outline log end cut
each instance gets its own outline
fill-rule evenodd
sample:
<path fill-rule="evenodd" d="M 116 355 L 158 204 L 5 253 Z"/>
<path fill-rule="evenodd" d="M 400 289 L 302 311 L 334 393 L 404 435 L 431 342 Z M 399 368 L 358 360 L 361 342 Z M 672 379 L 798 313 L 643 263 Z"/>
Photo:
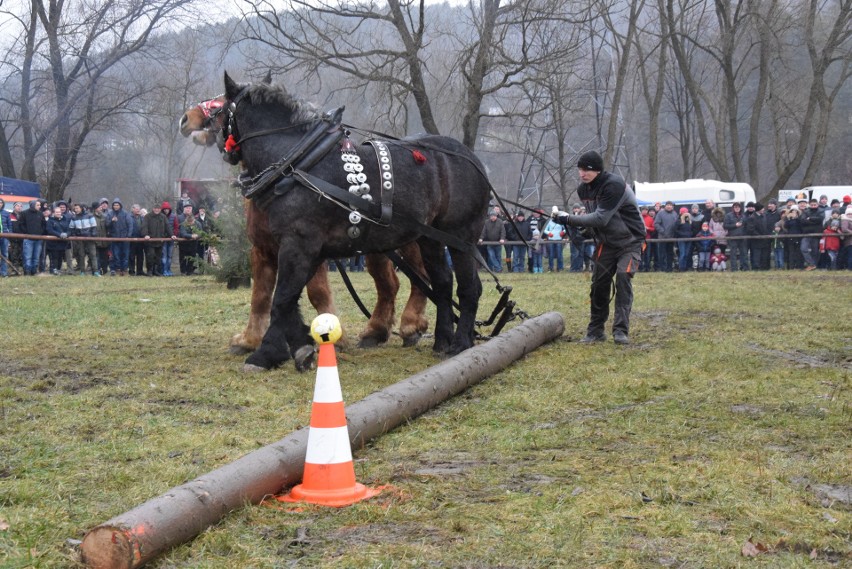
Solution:
<path fill-rule="evenodd" d="M 106 525 L 101 525 L 90 530 L 86 535 L 81 546 L 83 562 L 89 567 L 95 569 L 131 569 L 139 566 L 142 561 L 141 549 L 132 529 Z"/>

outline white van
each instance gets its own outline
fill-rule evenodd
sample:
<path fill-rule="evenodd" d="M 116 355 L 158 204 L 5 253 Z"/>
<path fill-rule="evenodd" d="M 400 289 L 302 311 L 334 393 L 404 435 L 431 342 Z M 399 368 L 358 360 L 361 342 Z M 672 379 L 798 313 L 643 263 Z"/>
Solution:
<path fill-rule="evenodd" d="M 664 203 L 670 200 L 678 206 L 696 204 L 703 205 L 707 199 L 712 199 L 717 206 L 724 207 L 730 207 L 732 203 L 737 202 L 746 203 L 750 201 L 756 201 L 754 189 L 748 183 L 732 183 L 701 179 L 691 179 L 684 181 L 668 182 L 662 183 L 634 182 L 634 188 L 639 206 L 646 205 L 651 206 L 657 202 Z"/>
<path fill-rule="evenodd" d="M 844 196 L 852 196 L 852 186 L 837 186 L 811 186 L 800 189 L 800 193 L 808 196 L 808 199 L 819 199 L 822 195 L 826 195 L 830 203 L 834 198 L 842 202 Z"/>

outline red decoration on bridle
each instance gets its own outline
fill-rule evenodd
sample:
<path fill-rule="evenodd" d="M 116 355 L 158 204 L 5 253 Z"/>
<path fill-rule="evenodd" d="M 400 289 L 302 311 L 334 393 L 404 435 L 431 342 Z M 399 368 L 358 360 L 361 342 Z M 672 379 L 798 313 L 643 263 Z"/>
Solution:
<path fill-rule="evenodd" d="M 214 117 L 220 113 L 223 105 L 222 101 L 217 99 L 213 99 L 198 104 L 197 107 L 199 108 L 206 118 Z"/>
<path fill-rule="evenodd" d="M 225 152 L 232 153 L 239 150 L 239 146 L 233 136 L 233 134 L 230 134 L 225 141 L 224 146 Z"/>
<path fill-rule="evenodd" d="M 414 159 L 417 164 L 422 164 L 426 163 L 427 159 L 421 152 L 417 150 L 413 150 L 412 155 Z"/>

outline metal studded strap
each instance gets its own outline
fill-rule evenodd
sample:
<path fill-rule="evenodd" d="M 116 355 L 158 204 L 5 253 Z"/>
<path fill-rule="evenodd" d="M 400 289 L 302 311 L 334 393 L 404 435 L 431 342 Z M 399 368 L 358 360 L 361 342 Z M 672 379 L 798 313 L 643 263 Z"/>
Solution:
<path fill-rule="evenodd" d="M 387 145 L 383 141 L 371 139 L 364 142 L 373 146 L 377 156 L 381 181 L 380 182 L 380 193 L 381 215 L 378 224 L 386 226 L 390 224 L 392 218 L 393 208 L 392 204 L 394 191 L 392 159 Z"/>

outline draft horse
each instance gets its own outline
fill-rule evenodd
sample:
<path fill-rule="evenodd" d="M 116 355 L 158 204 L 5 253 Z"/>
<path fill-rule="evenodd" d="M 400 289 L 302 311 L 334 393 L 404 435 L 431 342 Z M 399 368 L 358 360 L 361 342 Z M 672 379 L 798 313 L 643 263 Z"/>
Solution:
<path fill-rule="evenodd" d="M 270 234 L 277 245 L 277 279 L 271 307 L 269 326 L 258 349 L 248 357 L 245 364 L 266 369 L 277 367 L 292 357 L 298 370 L 308 369 L 313 363 L 315 349 L 297 305 L 303 289 L 326 259 L 348 257 L 359 251 L 367 253 L 389 252 L 416 241 L 431 284 L 436 308 L 433 351 L 455 355 L 473 345 L 475 320 L 482 286 L 478 275 L 474 244 L 482 231 L 491 188 L 480 160 L 468 148 L 452 138 L 424 134 L 396 141 L 372 139 L 368 145 L 354 146 L 345 138 L 337 147 L 321 152 L 309 144 L 309 137 L 327 130 L 326 119 L 287 93 L 282 87 L 236 83 L 225 73 L 225 136 L 220 141 L 230 161 L 244 166 L 244 194 L 259 197 L 253 207 L 264 209 Z M 358 164 L 358 183 L 368 191 L 353 196 L 352 170 L 345 164 Z M 456 280 L 460 312 L 455 327 L 453 317 L 453 272 Z M 452 271 L 445 261 L 443 241 L 447 243 L 452 260 Z M 294 165 L 288 156 L 311 156 Z M 308 163 L 306 172 L 297 166 Z"/>
<path fill-rule="evenodd" d="M 251 200 L 246 200 L 246 208 L 248 235 L 251 243 L 252 289 L 249 318 L 244 330 L 230 338 L 230 352 L 237 354 L 248 354 L 258 348 L 269 324 L 271 303 L 278 267 L 278 245 L 270 230 L 268 214 Z M 385 254 L 367 254 L 366 267 L 375 284 L 377 299 L 366 327 L 359 337 L 359 347 L 374 347 L 386 342 L 390 337 L 395 318 L 395 300 L 399 287 L 399 280 L 391 262 Z M 183 137 L 191 137 L 194 143 L 206 147 L 215 145 L 224 125 L 224 95 L 193 106 L 186 111 L 179 121 L 179 131 Z M 400 319 L 399 333 L 406 347 L 416 345 L 428 328 L 428 321 L 425 316 L 427 298 L 420 288 L 412 285 L 409 297 Z M 309 301 L 318 313 L 336 313 L 328 278 L 328 266 L 322 263 L 306 286 Z M 399 254 L 422 279 L 427 278 L 417 243 L 411 243 L 400 248 Z"/>

